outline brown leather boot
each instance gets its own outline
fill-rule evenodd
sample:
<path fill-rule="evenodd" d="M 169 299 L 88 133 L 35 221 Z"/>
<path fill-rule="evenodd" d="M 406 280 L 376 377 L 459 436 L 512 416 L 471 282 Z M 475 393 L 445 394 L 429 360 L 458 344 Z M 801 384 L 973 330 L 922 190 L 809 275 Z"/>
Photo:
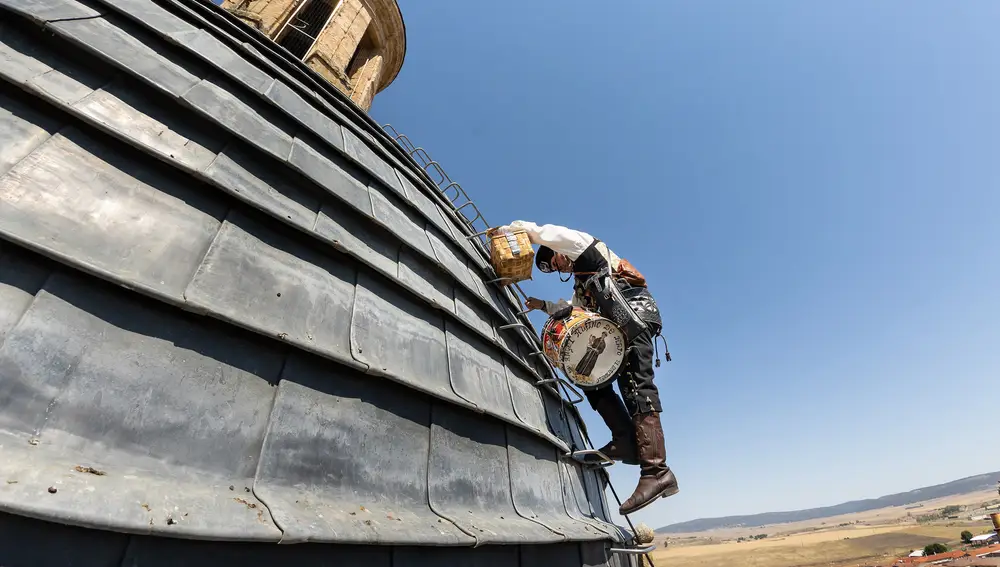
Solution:
<path fill-rule="evenodd" d="M 672 496 L 679 491 L 676 478 L 665 462 L 665 444 L 659 414 L 655 412 L 638 414 L 634 417 L 638 446 L 638 453 L 640 468 L 640 479 L 634 492 L 621 506 L 619 512 L 623 515 L 630 514 L 647 506 L 658 498 Z"/>
<path fill-rule="evenodd" d="M 598 450 L 611 459 L 631 465 L 638 465 L 638 457 L 636 445 L 635 432 L 632 422 L 622 401 L 618 396 L 611 392 L 612 395 L 602 397 L 595 405 L 595 410 L 599 413 L 611 432 L 612 438 L 610 442 Z"/>

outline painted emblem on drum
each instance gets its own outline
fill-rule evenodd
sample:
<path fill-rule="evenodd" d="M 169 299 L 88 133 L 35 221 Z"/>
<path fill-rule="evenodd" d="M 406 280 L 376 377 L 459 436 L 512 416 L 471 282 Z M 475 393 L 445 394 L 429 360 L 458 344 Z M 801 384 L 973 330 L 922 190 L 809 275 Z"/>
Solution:
<path fill-rule="evenodd" d="M 583 357 L 576 365 L 574 369 L 575 373 L 581 376 L 590 376 L 596 365 L 599 355 L 603 353 L 607 345 L 608 331 L 603 331 L 600 336 L 593 335 L 588 339 L 588 343 L 586 351 Z"/>
<path fill-rule="evenodd" d="M 582 324 L 570 328 L 559 356 L 560 365 L 571 379 L 582 386 L 599 385 L 613 378 L 624 358 L 625 348 L 624 338 L 618 329 L 605 319 L 590 319 Z"/>
<path fill-rule="evenodd" d="M 542 330 L 542 341 L 544 354 L 556 366 L 562 370 L 571 381 L 581 387 L 596 387 L 613 378 L 623 361 L 625 350 L 625 337 L 619 328 L 610 320 L 590 311 L 578 307 L 573 310 L 571 315 L 562 319 L 551 317 Z"/>

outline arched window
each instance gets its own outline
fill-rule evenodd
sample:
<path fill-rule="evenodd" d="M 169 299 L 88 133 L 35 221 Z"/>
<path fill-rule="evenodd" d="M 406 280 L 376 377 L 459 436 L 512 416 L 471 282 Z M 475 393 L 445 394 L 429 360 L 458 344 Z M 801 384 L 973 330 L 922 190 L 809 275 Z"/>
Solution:
<path fill-rule="evenodd" d="M 318 34 L 327 26 L 341 0 L 302 0 L 288 19 L 276 38 L 276 42 L 298 58 L 303 59 L 316 43 Z"/>

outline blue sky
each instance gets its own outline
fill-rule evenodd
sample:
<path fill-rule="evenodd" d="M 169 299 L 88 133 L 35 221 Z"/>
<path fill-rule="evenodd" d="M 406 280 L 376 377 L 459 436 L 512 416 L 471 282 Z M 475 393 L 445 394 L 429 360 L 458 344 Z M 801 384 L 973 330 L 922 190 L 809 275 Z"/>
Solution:
<path fill-rule="evenodd" d="M 429 151 L 473 196 L 494 226 L 518 219 L 562 224 L 593 233 L 645 273 L 661 305 L 674 361 L 658 369 L 669 463 L 678 475 L 682 492 L 635 515 L 653 527 L 699 517 L 814 507 L 905 490 L 1000 468 L 995 446 L 1000 298 L 1000 190 L 1000 36 L 996 32 L 1000 4 L 990 1 L 961 2 L 637 1 L 462 2 L 454 0 L 399 0 L 407 28 L 408 53 L 396 82 L 376 97 L 371 113 L 380 123 L 391 123 Z M 567 297 L 571 290 L 554 276 L 539 275 L 525 290 L 541 298 Z M 616 464 L 611 476 L 623 499 L 632 491 L 639 469 Z M 595 444 L 606 442 L 607 431 L 596 414 L 583 407 Z"/>

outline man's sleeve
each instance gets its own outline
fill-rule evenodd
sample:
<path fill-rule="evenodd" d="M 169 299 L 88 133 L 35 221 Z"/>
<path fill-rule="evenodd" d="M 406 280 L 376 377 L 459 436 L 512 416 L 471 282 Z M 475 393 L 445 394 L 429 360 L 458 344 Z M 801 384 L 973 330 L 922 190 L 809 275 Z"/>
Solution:
<path fill-rule="evenodd" d="M 561 299 L 557 302 L 544 301 L 544 310 L 548 315 L 553 315 L 569 306 L 574 303 Z M 573 299 L 575 300 L 575 296 Z"/>
<path fill-rule="evenodd" d="M 575 292 L 569 301 L 562 299 L 556 302 L 543 301 L 543 310 L 550 315 L 554 315 L 560 311 L 569 307 L 579 307 L 583 306 L 582 298 L 577 294 Z"/>
<path fill-rule="evenodd" d="M 588 234 L 561 226 L 551 224 L 541 225 L 528 221 L 519 220 L 498 228 L 502 230 L 524 230 L 532 243 L 546 246 L 558 253 L 564 254 L 574 261 L 590 246 L 594 238 Z"/>

